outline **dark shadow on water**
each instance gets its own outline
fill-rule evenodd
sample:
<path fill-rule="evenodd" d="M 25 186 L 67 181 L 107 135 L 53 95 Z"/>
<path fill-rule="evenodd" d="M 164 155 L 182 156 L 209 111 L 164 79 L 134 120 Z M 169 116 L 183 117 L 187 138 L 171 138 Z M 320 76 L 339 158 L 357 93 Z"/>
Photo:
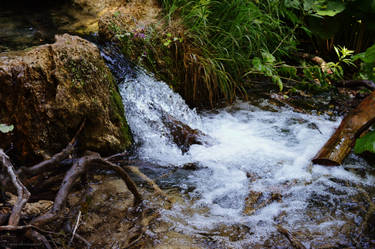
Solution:
<path fill-rule="evenodd" d="M 66 32 L 63 27 L 65 27 L 75 19 L 64 10 L 66 10 L 73 7 L 70 0 L 53 0 L 55 1 L 41 0 L 30 1 L 22 0 L 2 0 L 0 7 L 0 52 L 12 50 L 19 50 L 38 45 L 48 43 L 52 43 L 54 40 L 54 35 Z"/>

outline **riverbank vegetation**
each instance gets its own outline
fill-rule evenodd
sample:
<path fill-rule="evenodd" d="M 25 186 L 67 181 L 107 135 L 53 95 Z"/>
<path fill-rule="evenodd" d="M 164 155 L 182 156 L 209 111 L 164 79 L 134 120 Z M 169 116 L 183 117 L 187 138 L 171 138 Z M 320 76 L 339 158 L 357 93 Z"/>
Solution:
<path fill-rule="evenodd" d="M 372 24 L 375 16 L 375 4 L 369 0 L 360 1 L 322 0 L 272 0 L 260 1 L 256 0 L 236 1 L 183 0 L 159 0 L 163 13 L 162 24 L 151 25 L 140 29 L 121 31 L 115 25 L 113 28 L 123 43 L 123 51 L 131 58 L 154 73 L 159 78 L 167 82 L 192 105 L 215 105 L 218 101 L 225 100 L 230 103 L 237 97 L 245 97 L 250 92 L 254 81 L 260 78 L 269 78 L 280 91 L 288 92 L 297 90 L 319 92 L 326 91 L 344 80 L 364 80 L 371 79 L 374 65 L 369 52 L 357 56 L 375 43 L 375 31 Z"/>

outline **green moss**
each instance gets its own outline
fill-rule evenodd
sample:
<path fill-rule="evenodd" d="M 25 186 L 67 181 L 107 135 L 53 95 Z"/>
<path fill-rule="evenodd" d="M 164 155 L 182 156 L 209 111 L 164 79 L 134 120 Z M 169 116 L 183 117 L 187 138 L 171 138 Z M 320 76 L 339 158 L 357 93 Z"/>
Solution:
<path fill-rule="evenodd" d="M 124 140 L 122 142 L 121 140 L 122 148 L 120 148 L 124 150 L 130 147 L 133 141 L 129 126 L 128 125 L 125 117 L 125 113 L 122 101 L 122 99 L 119 93 L 116 85 L 112 75 L 107 73 L 105 77 L 109 79 L 110 89 L 110 118 L 113 123 L 120 128 L 120 131 L 122 136 L 120 137 Z"/>

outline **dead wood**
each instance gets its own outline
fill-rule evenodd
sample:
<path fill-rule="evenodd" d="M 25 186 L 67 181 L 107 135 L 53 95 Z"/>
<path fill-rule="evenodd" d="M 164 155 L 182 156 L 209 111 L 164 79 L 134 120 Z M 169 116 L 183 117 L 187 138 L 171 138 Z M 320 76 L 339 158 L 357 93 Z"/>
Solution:
<path fill-rule="evenodd" d="M 312 160 L 313 163 L 329 166 L 335 166 L 340 165 L 349 153 L 354 145 L 356 139 L 375 122 L 375 90 L 359 104 L 356 109 L 350 112 L 342 121 L 340 125 L 335 132 Z"/>
<path fill-rule="evenodd" d="M 51 245 L 50 244 L 44 235 L 43 235 L 35 230 L 31 229 L 30 229 L 26 231 L 25 236 L 33 241 L 37 243 L 43 244 L 47 249 L 52 249 Z"/>

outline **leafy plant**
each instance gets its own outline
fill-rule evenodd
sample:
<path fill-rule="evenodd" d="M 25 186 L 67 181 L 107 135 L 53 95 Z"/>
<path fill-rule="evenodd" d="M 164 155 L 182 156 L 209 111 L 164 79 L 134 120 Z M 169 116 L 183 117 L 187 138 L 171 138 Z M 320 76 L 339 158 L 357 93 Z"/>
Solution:
<path fill-rule="evenodd" d="M 3 124 L 0 123 L 0 132 L 4 133 L 8 133 L 12 131 L 13 131 L 14 127 L 13 125 L 9 125 Z"/>
<path fill-rule="evenodd" d="M 252 69 L 243 76 L 246 76 L 250 74 L 254 74 L 259 73 L 271 78 L 273 82 L 277 84 L 281 92 L 283 89 L 283 83 L 279 75 L 278 74 L 276 66 L 280 63 L 276 63 L 276 59 L 271 53 L 264 51 L 261 53 L 261 57 L 254 57 L 252 60 Z"/>
<path fill-rule="evenodd" d="M 347 49 L 344 45 L 343 47 L 339 46 L 334 46 L 334 49 L 338 58 L 338 61 L 336 62 L 328 62 L 327 65 L 332 71 L 334 75 L 335 76 L 340 79 L 342 79 L 344 75 L 344 71 L 342 65 L 344 64 L 348 65 L 355 66 L 351 57 L 354 52 L 355 51 Z"/>
<path fill-rule="evenodd" d="M 165 9 L 168 20 L 172 21 L 173 17 L 182 19 L 185 27 L 187 39 L 194 49 L 194 54 L 185 53 L 184 58 L 196 58 L 185 62 L 187 72 L 193 67 L 197 67 L 193 71 L 199 75 L 191 75 L 190 78 L 201 82 L 192 82 L 193 87 L 205 85 L 211 96 L 216 95 L 215 91 L 228 100 L 233 100 L 237 93 L 243 93 L 243 77 L 249 69 L 249 65 L 252 65 L 254 57 L 261 58 L 265 67 L 261 70 L 266 70 L 267 75 L 274 75 L 273 79 L 282 90 L 282 80 L 275 74 L 270 73 L 268 69 L 272 71 L 270 63 L 265 61 L 264 51 L 273 51 L 270 55 L 278 61 L 280 57 L 287 56 L 297 47 L 294 33 L 297 23 L 290 27 L 284 20 L 285 14 L 282 0 L 266 0 L 262 1 L 248 0 L 224 0 L 220 1 L 210 0 L 160 0 Z M 169 45 L 172 39 L 164 41 L 164 46 Z"/>
<path fill-rule="evenodd" d="M 356 140 L 356 145 L 355 143 L 354 151 L 356 154 L 360 154 L 366 151 L 373 153 L 375 153 L 375 131 L 372 131 L 370 132 L 364 136 Z"/>
<path fill-rule="evenodd" d="M 364 79 L 371 80 L 375 81 L 375 43 L 374 45 L 368 48 L 365 52 L 357 54 L 358 55 L 353 56 L 353 61 L 359 60 L 362 62 L 361 65 L 359 76 L 359 78 Z"/>

